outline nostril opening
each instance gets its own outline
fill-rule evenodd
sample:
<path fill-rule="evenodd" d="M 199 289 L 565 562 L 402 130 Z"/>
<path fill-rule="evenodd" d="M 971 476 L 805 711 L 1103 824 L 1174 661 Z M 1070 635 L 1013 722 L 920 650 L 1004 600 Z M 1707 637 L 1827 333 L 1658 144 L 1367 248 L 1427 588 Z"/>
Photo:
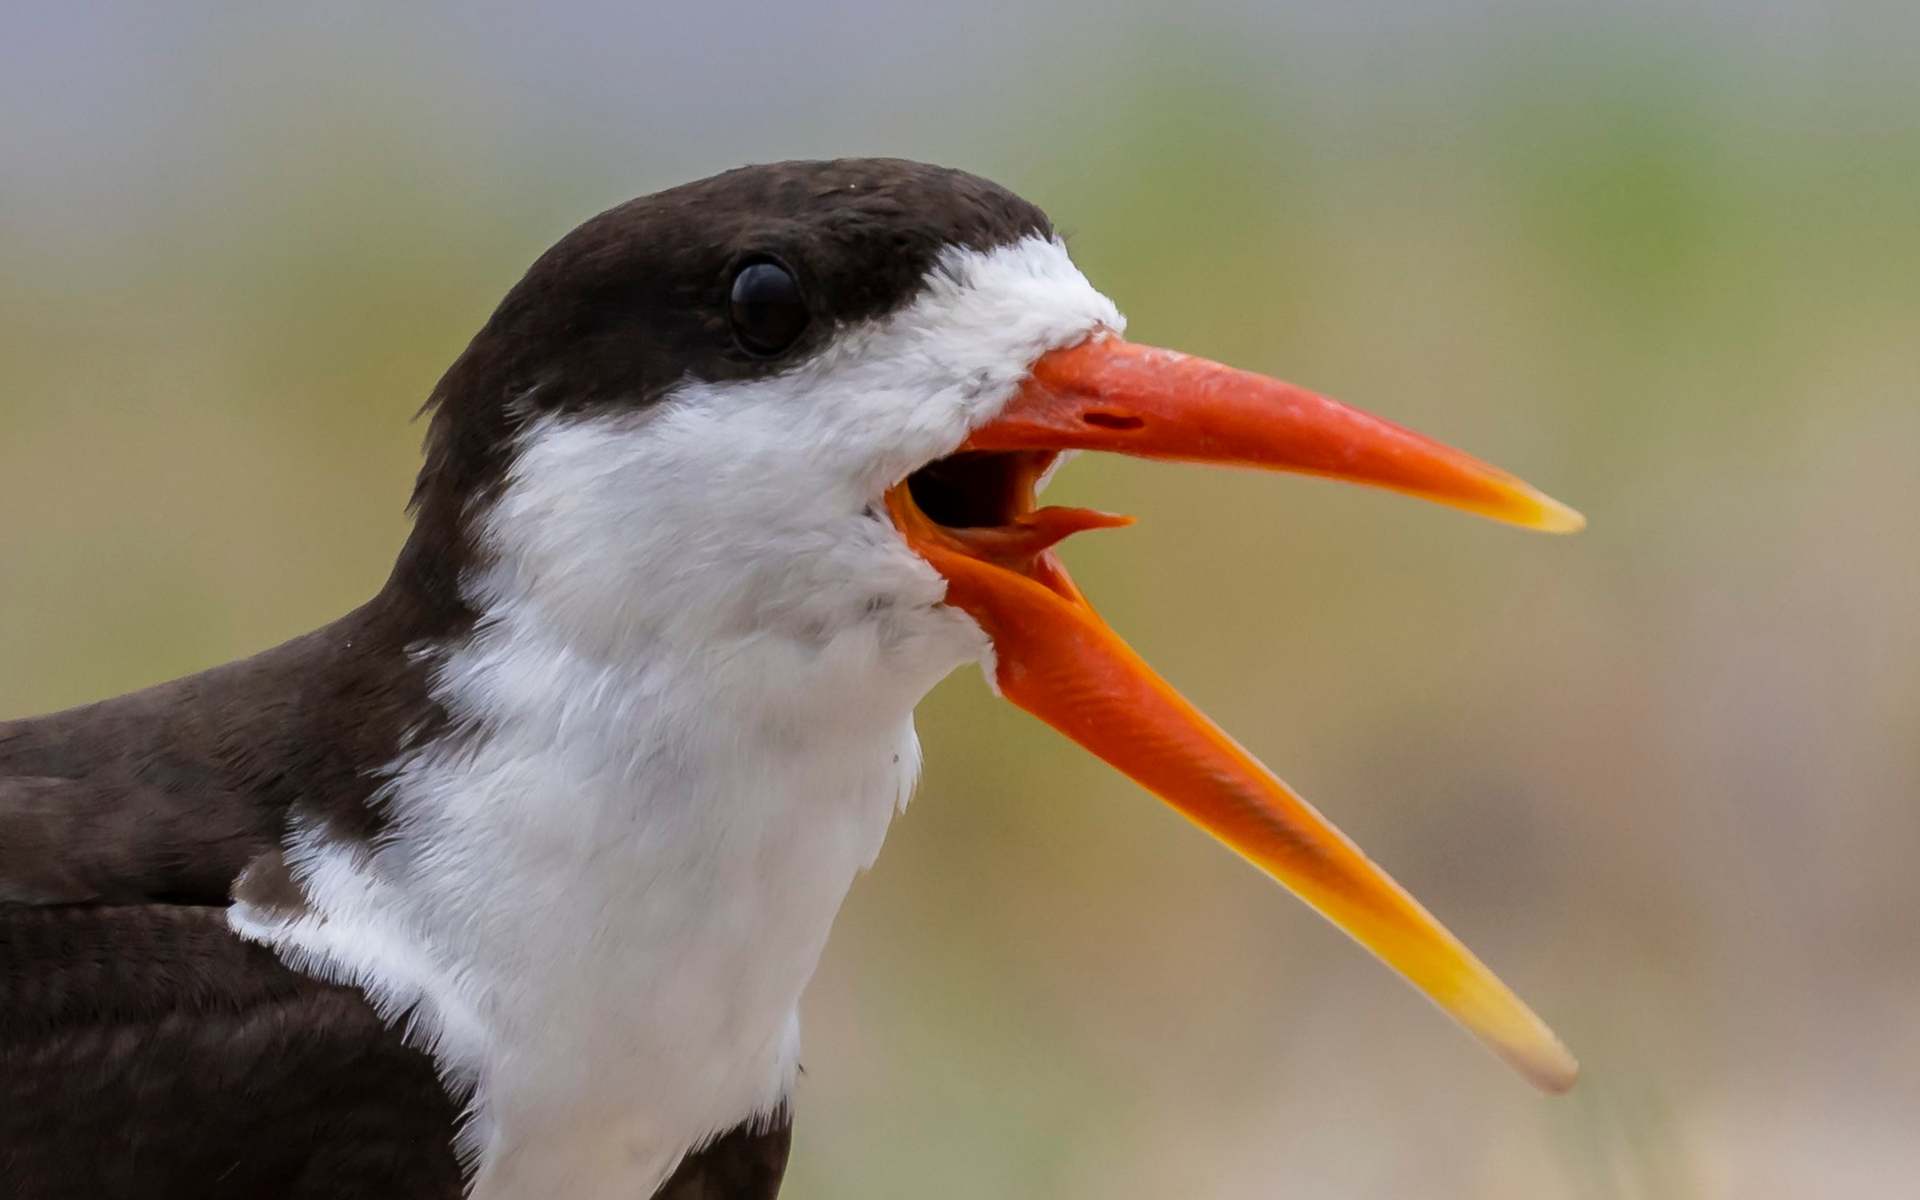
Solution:
<path fill-rule="evenodd" d="M 1081 419 L 1084 424 L 1103 429 L 1119 431 L 1128 431 L 1137 430 L 1143 427 L 1144 422 L 1140 417 L 1096 411 L 1087 411 L 1082 414 Z"/>

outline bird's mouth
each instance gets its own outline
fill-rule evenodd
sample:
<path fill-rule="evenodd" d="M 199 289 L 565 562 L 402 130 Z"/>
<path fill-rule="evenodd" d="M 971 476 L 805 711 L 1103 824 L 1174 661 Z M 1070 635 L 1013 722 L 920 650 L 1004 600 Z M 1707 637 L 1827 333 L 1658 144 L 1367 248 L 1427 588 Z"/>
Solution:
<path fill-rule="evenodd" d="M 1131 519 L 1085 509 L 1034 506 L 1035 484 L 1063 450 L 1105 450 L 1149 458 L 1297 471 L 1388 488 L 1531 528 L 1568 533 L 1585 524 L 1578 514 L 1505 473 L 1411 431 L 1277 380 L 1102 334 L 1043 356 L 998 416 L 974 430 L 958 452 L 922 468 L 888 490 L 887 508 L 902 537 L 948 581 L 947 602 L 970 614 L 992 641 L 994 680 L 1000 693 L 1134 779 L 1309 903 L 1397 971 L 1541 1088 L 1559 1092 L 1572 1084 L 1578 1066 L 1548 1028 L 1457 939 L 1331 824 L 1152 671 L 1096 614 L 1060 565 L 1052 547 L 1071 533 L 1128 524 Z"/>
<path fill-rule="evenodd" d="M 1038 484 L 1061 453 L 1056 450 L 963 450 L 917 470 L 888 495 L 889 509 L 896 523 L 924 555 L 931 546 L 1024 577 L 1074 601 L 1080 598 L 1047 550 L 1070 534 L 1090 529 L 1131 525 L 1132 518 L 1088 509 L 1034 506 Z"/>

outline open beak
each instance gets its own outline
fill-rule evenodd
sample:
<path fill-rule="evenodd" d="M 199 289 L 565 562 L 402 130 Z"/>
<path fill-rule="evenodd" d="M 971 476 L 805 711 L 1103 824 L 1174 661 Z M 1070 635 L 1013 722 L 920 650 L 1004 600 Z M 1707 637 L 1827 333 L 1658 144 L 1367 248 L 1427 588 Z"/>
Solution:
<path fill-rule="evenodd" d="M 1580 515 L 1491 466 L 1376 417 L 1282 382 L 1185 355 L 1099 336 L 1044 355 L 998 417 L 974 431 L 959 452 L 918 471 L 888 491 L 888 511 L 906 539 L 948 582 L 947 602 L 972 615 L 993 642 L 995 682 L 1001 694 L 1113 765 L 1288 888 L 1398 972 L 1541 1089 L 1562 1092 L 1574 1082 L 1578 1064 L 1543 1022 L 1458 940 L 1330 823 L 1149 668 L 1097 615 L 1068 577 L 1050 548 L 1071 532 L 1127 524 L 1129 519 L 1082 509 L 1034 508 L 1034 485 L 1062 450 L 1104 450 L 1151 458 L 1303 472 L 1389 488 L 1534 529 L 1568 533 L 1584 526 Z"/>

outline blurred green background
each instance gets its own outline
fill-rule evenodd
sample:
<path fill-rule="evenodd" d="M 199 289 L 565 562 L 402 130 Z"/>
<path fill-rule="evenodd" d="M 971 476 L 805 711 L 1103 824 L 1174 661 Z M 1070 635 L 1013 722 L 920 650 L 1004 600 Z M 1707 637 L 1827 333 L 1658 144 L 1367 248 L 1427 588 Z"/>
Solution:
<path fill-rule="evenodd" d="M 1369 848 L 1543 1012 L 1586 1064 L 1570 1097 L 1543 1101 L 1336 932 L 1130 785 L 960 674 L 922 707 L 928 777 L 874 872 L 856 886 L 809 996 L 792 1197 L 1782 1197 L 1904 1194 L 1920 1172 L 1920 466 L 1920 14 L 1905 4 L 1182 3 L 1050 7 L 472 6 L 8 6 L 0 98 L 0 714 L 24 714 L 112 694 L 249 653 L 332 618 L 377 589 L 400 538 L 426 392 L 527 262 L 579 219 L 627 197 L 751 160 L 889 152 L 988 174 L 1046 206 L 1139 337 L 1281 375 L 1397 418 L 1513 469 L 1590 515 L 1581 538 L 1535 538 L 1433 507 L 1325 484 L 1082 459 L 1051 495 L 1140 515 L 1136 530 L 1076 540 L 1065 556 L 1090 595 L 1153 663 Z"/>

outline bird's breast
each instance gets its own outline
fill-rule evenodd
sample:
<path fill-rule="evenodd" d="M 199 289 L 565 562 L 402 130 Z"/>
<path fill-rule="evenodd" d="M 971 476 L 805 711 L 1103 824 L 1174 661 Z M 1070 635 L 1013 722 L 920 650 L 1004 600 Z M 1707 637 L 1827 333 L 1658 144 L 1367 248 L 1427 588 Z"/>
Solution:
<path fill-rule="evenodd" d="M 474 1089 L 465 1149 L 477 1157 L 476 1196 L 647 1194 L 702 1139 L 781 1106 L 791 1089 L 798 1051 L 797 1005 L 853 877 L 872 860 L 919 767 L 909 695 L 885 703 L 821 657 L 833 651 L 762 641 L 708 658 L 615 669 L 494 641 L 452 654 L 440 674 L 463 733 L 411 750 L 390 772 L 391 839 L 376 848 L 333 842 L 324 828 L 296 830 L 289 858 L 309 897 L 309 910 L 289 918 L 235 907 L 236 929 L 276 947 L 294 966 L 361 985 L 389 1020 L 407 1015 L 449 1079 Z M 792 701 L 810 690 L 816 721 Z"/>

